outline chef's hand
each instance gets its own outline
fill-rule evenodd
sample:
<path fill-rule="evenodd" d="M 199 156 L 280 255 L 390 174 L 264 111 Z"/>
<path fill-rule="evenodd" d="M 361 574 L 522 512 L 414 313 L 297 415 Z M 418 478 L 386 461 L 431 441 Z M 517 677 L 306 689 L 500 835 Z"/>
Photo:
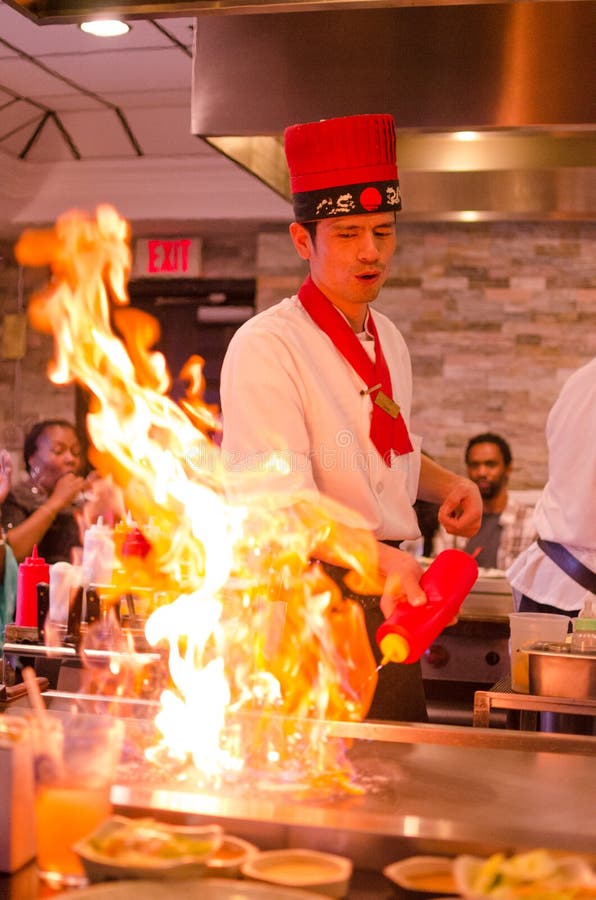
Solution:
<path fill-rule="evenodd" d="M 480 493 L 476 484 L 469 479 L 461 478 L 446 496 L 439 509 L 438 515 L 439 523 L 451 534 L 470 537 L 477 533 L 481 524 L 483 507 Z"/>
<path fill-rule="evenodd" d="M 379 548 L 379 568 L 385 575 L 385 583 L 380 605 L 382 611 L 386 618 L 390 616 L 398 602 L 408 602 L 415 606 L 423 605 L 427 600 L 426 596 L 419 583 L 423 570 L 415 558 L 409 554 L 396 548 L 380 543 Z"/>

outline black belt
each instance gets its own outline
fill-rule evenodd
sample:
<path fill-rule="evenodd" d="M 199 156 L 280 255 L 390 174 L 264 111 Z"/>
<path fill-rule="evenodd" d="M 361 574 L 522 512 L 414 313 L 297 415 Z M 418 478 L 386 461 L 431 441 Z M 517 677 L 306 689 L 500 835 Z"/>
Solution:
<path fill-rule="evenodd" d="M 310 561 L 319 563 L 326 573 L 338 586 L 341 590 L 344 597 L 356 601 L 366 610 L 379 607 L 381 596 L 377 595 L 360 594 L 353 591 L 346 585 L 344 579 L 346 575 L 350 570 L 348 568 L 329 563 L 318 559 L 313 559 Z M 393 547 L 399 548 L 401 541 L 392 540 L 386 539 L 381 542 Z"/>
<path fill-rule="evenodd" d="M 577 559 L 561 544 L 556 542 L 548 541 L 538 538 L 537 543 L 541 550 L 561 569 L 573 580 L 588 591 L 596 594 L 596 573 L 584 565 Z"/>
<path fill-rule="evenodd" d="M 311 563 L 316 563 L 322 567 L 325 572 L 337 585 L 345 598 L 356 601 L 365 609 L 379 608 L 380 600 L 380 595 L 369 595 L 357 593 L 353 591 L 345 584 L 344 579 L 347 574 L 350 570 L 346 567 L 335 565 L 319 559 L 311 558 Z"/>

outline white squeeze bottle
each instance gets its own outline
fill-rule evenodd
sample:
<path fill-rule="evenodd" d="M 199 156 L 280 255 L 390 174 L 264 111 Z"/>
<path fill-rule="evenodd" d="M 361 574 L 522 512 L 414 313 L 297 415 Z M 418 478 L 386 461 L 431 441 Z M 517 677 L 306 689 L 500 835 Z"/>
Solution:
<path fill-rule="evenodd" d="M 68 618 L 72 594 L 79 584 L 81 576 L 80 568 L 64 561 L 60 561 L 50 565 L 49 596 L 49 616 L 52 623 L 66 626 Z"/>
<path fill-rule="evenodd" d="M 82 583 L 87 586 L 94 585 L 111 584 L 112 577 L 115 561 L 115 548 L 113 536 L 113 528 L 103 523 L 103 519 L 99 517 L 96 524 L 90 526 L 86 531 L 84 536 L 82 570 Z"/>

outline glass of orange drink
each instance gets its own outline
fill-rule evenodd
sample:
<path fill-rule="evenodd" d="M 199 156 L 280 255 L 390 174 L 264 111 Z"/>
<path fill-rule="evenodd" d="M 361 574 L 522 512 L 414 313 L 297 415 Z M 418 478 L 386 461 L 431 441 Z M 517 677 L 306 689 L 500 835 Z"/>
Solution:
<path fill-rule="evenodd" d="M 73 715 L 63 719 L 44 716 L 44 722 L 35 722 L 34 750 L 36 785 L 35 810 L 38 873 L 43 880 L 58 888 L 84 886 L 87 882 L 82 864 L 72 846 L 95 830 L 111 814 L 110 791 L 119 759 L 122 740 L 122 723 L 109 717 L 81 715 Z"/>

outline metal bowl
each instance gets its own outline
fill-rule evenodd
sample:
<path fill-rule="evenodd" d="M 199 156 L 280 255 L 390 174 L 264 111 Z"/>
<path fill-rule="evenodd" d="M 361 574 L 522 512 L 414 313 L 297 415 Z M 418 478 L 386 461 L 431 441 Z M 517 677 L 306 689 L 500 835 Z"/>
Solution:
<path fill-rule="evenodd" d="M 596 655 L 582 653 L 578 654 L 571 652 L 570 644 L 564 643 L 536 642 L 525 648 L 529 658 L 529 684 L 530 692 L 537 695 L 567 698 L 581 700 L 596 700 Z"/>

